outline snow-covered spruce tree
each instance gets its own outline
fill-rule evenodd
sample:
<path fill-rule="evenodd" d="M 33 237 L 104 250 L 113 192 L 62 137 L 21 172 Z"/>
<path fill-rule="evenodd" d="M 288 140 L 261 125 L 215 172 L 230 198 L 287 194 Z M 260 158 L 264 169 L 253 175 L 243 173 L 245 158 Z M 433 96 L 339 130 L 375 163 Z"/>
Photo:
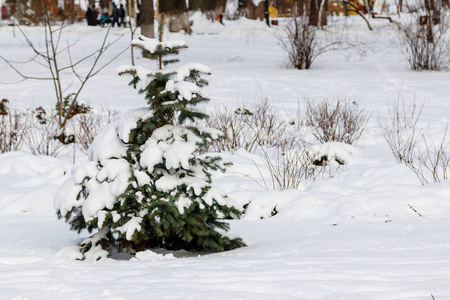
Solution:
<path fill-rule="evenodd" d="M 177 69 L 164 69 L 164 66 L 177 62 L 169 56 L 178 54 L 181 49 L 187 48 L 184 42 L 172 41 L 162 42 L 162 28 L 160 28 L 159 40 L 151 39 L 142 36 L 132 42 L 133 46 L 142 49 L 144 56 L 157 61 L 158 70 L 149 70 L 136 66 L 124 66 L 119 69 L 119 74 L 133 74 L 131 85 L 141 84 L 141 90 L 149 104 L 149 108 L 133 111 L 106 127 L 95 139 L 88 152 L 89 162 L 79 168 L 64 184 L 55 199 L 55 207 L 59 218 L 63 218 L 70 224 L 71 229 L 79 232 L 86 229 L 90 232 L 99 230 L 94 236 L 82 242 L 80 246 L 81 259 L 90 258 L 95 260 L 106 256 L 113 248 L 140 251 L 151 248 L 181 249 L 197 251 L 225 251 L 246 245 L 240 238 L 230 238 L 222 234 L 230 228 L 223 219 L 240 216 L 240 212 L 236 205 L 219 189 L 212 187 L 211 171 L 225 170 L 226 166 L 219 157 L 200 155 L 202 147 L 220 137 L 221 133 L 215 129 L 184 125 L 186 120 L 194 121 L 208 116 L 194 109 L 196 105 L 208 101 L 200 89 L 208 83 L 200 77 L 210 72 L 208 68 L 199 64 L 189 64 Z"/>

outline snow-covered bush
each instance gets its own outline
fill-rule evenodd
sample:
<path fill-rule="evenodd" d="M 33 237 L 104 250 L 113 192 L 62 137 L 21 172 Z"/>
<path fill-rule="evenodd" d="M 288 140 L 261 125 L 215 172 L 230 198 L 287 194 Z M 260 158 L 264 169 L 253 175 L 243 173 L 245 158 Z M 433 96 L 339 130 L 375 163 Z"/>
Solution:
<path fill-rule="evenodd" d="M 285 147 L 279 147 L 262 151 L 261 159 L 269 174 L 269 178 L 267 181 L 262 175 L 261 169 L 255 164 L 264 183 L 259 186 L 267 190 L 281 190 L 305 188 L 311 183 L 320 178 L 332 178 L 341 166 L 347 164 L 351 157 L 359 154 L 357 148 L 351 145 L 335 142 L 313 145 L 306 143 L 299 145 L 290 144 Z"/>
<path fill-rule="evenodd" d="M 141 251 L 150 248 L 157 248 L 216 251 L 230 250 L 245 245 L 240 238 L 230 238 L 222 234 L 230 227 L 223 219 L 240 216 L 240 211 L 222 190 L 212 187 L 212 171 L 225 169 L 226 165 L 219 157 L 199 156 L 199 150 L 221 136 L 215 129 L 183 125 L 186 120 L 194 121 L 208 116 L 194 109 L 196 105 L 208 101 L 200 90 L 207 82 L 200 76 L 209 73 L 209 68 L 199 64 L 188 64 L 176 69 L 163 69 L 163 66 L 178 61 L 165 58 L 170 55 L 175 55 L 186 46 L 184 42 L 176 41 L 162 42 L 162 27 L 158 40 L 142 37 L 132 41 L 133 46 L 142 49 L 144 56 L 158 61 L 158 70 L 148 70 L 139 66 L 124 66 L 119 69 L 119 74 L 129 74 L 133 76 L 132 85 L 141 83 L 141 89 L 150 107 L 133 111 L 107 126 L 95 139 L 88 152 L 89 162 L 82 166 L 64 184 L 54 200 L 59 218 L 63 217 L 71 225 L 71 229 L 79 232 L 84 229 L 100 232 L 80 248 L 82 253 L 90 253 L 91 249 L 102 248 L 109 250 L 113 247 Z M 102 253 L 93 257 L 104 257 Z"/>
<path fill-rule="evenodd" d="M 265 150 L 261 156 L 261 157 L 270 174 L 270 182 L 264 181 L 264 188 L 268 190 L 271 189 L 276 190 L 297 189 L 301 187 L 301 184 L 306 184 L 315 180 L 324 169 L 322 166 L 318 167 L 313 164 L 313 161 L 315 156 L 311 149 L 305 145 L 302 147 L 298 147 L 285 149 L 277 148 L 275 154 L 271 155 Z"/>

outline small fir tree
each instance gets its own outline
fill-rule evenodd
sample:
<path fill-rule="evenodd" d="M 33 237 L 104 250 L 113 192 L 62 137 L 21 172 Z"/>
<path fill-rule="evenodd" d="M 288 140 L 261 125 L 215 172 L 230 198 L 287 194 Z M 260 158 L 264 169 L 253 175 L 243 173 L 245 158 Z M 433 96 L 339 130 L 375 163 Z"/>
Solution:
<path fill-rule="evenodd" d="M 195 110 L 195 106 L 208 101 L 200 89 L 208 83 L 200 76 L 209 73 L 209 68 L 199 64 L 189 64 L 177 69 L 164 68 L 179 61 L 168 57 L 174 56 L 187 47 L 184 42 L 175 41 L 163 42 L 163 28 L 160 24 L 158 41 L 141 36 L 132 42 L 132 46 L 140 48 L 146 58 L 157 61 L 158 69 L 153 71 L 137 66 L 120 67 L 119 74 L 133 74 L 131 85 L 141 84 L 141 91 L 149 104 L 149 108 L 133 111 L 106 127 L 94 141 L 89 150 L 89 162 L 82 166 L 64 184 L 55 198 L 55 206 L 59 218 L 63 218 L 70 224 L 71 229 L 79 232 L 86 229 L 90 232 L 98 230 L 97 234 L 81 243 L 82 258 L 101 259 L 113 248 L 141 251 L 150 248 L 181 249 L 199 251 L 222 251 L 237 248 L 245 245 L 240 238 L 230 238 L 220 233 L 229 230 L 229 225 L 222 219 L 240 216 L 240 212 L 236 205 L 220 190 L 211 186 L 212 171 L 225 171 L 226 165 L 219 157 L 203 156 L 199 154 L 206 145 L 222 135 L 217 130 L 184 125 L 188 121 L 207 118 L 206 114 Z"/>

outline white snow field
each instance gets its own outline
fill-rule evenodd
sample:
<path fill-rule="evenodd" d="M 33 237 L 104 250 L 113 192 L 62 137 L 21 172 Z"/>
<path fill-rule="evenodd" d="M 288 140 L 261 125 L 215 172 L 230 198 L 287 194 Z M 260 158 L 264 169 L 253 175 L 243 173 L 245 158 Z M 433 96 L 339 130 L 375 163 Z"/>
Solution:
<path fill-rule="evenodd" d="M 358 103 L 372 116 L 357 146 L 327 145 L 331 148 L 346 152 L 346 165 L 341 167 L 332 178 L 324 178 L 295 190 L 276 191 L 263 189 L 261 176 L 254 162 L 260 162 L 260 156 L 243 150 L 221 154 L 235 164 L 225 173 L 216 175 L 213 183 L 241 203 L 251 203 L 242 219 L 232 221 L 229 234 L 242 237 L 248 247 L 227 252 L 207 255 L 179 252 L 173 254 L 147 251 L 130 260 L 108 259 L 96 262 L 73 260 L 73 247 L 90 235 L 86 232 L 75 234 L 63 220 L 57 220 L 53 206 L 53 196 L 77 165 L 87 160 L 80 151 L 72 164 L 72 147 L 58 157 L 33 156 L 26 151 L 0 154 L 0 299 L 289 299 L 343 299 L 347 300 L 390 299 L 450 299 L 450 181 L 423 185 L 409 168 L 396 162 L 380 132 L 379 122 L 389 121 L 388 109 L 401 97 L 409 108 L 413 103 L 424 104 L 419 126 L 432 139 L 441 140 L 450 119 L 450 73 L 446 70 L 439 72 L 411 72 L 403 55 L 391 45 L 397 37 L 385 20 L 370 20 L 375 29 L 372 33 L 362 21 L 352 18 L 339 21 L 340 26 L 347 25 L 351 39 L 366 43 L 366 56 L 350 51 L 328 53 L 318 58 L 311 70 L 286 69 L 286 56 L 276 40 L 261 23 L 244 20 L 228 22 L 222 27 L 208 24 L 196 27 L 193 35 L 169 34 L 167 39 L 184 39 L 190 48 L 181 55 L 182 62 L 201 63 L 211 68 L 210 84 L 205 90 L 211 100 L 204 109 L 211 112 L 218 107 L 234 107 L 241 104 L 252 104 L 266 98 L 279 113 L 304 111 L 306 98 L 315 103 L 324 100 L 347 99 Z M 130 64 L 129 49 L 88 83 L 80 98 L 94 106 L 106 106 L 123 112 L 146 105 L 144 98 L 127 85 L 130 78 L 120 78 L 115 70 L 122 65 Z M 54 105 L 52 82 L 30 80 L 15 84 L 0 84 L 0 98 L 19 108 Z M 105 29 L 78 24 L 67 29 L 61 41 L 80 39 L 73 49 L 74 55 L 83 55 L 100 45 Z M 31 57 L 30 50 L 17 29 L 4 26 L 0 28 L 0 55 L 17 62 Z M 112 29 L 111 36 L 125 35 L 104 58 L 111 59 L 130 43 L 129 29 Z M 0 60 L 0 82 L 16 82 L 21 78 Z M 43 27 L 23 28 L 31 40 L 42 46 Z M 36 65 L 24 65 L 26 72 L 42 76 L 42 68 Z M 258 163 L 266 182 L 271 182 L 263 163 Z M 137 55 L 137 64 L 149 64 Z M 275 206 L 279 214 L 269 217 Z"/>

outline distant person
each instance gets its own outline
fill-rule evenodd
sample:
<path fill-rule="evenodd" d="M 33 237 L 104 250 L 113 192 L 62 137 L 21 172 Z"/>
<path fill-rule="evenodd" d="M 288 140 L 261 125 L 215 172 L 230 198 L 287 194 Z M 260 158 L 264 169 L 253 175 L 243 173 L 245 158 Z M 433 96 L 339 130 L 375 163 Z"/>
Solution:
<path fill-rule="evenodd" d="M 105 8 L 104 7 L 103 12 L 97 22 L 98 22 L 99 25 L 103 27 L 104 26 L 107 24 L 111 23 L 111 20 L 109 16 L 108 10 Z"/>
<path fill-rule="evenodd" d="M 111 14 L 111 18 L 113 18 L 112 25 L 113 28 L 117 22 L 119 28 L 120 26 L 120 12 L 115 3 L 113 3 L 113 6 Z"/>
<path fill-rule="evenodd" d="M 126 15 L 125 10 L 123 4 L 120 4 L 119 11 L 119 28 L 122 23 L 125 28 L 125 17 Z"/>
<path fill-rule="evenodd" d="M 96 26 L 98 23 L 99 12 L 98 9 L 94 6 L 96 5 L 92 5 L 92 10 L 93 18 Z"/>
<path fill-rule="evenodd" d="M 96 21 L 93 16 L 93 12 L 91 7 L 88 7 L 87 12 L 86 10 L 85 17 L 87 21 L 88 25 L 89 26 L 94 26 L 96 25 Z"/>
<path fill-rule="evenodd" d="M 4 20 L 8 20 L 10 18 L 10 14 L 6 6 L 3 4 L 1 7 L 1 19 Z"/>

